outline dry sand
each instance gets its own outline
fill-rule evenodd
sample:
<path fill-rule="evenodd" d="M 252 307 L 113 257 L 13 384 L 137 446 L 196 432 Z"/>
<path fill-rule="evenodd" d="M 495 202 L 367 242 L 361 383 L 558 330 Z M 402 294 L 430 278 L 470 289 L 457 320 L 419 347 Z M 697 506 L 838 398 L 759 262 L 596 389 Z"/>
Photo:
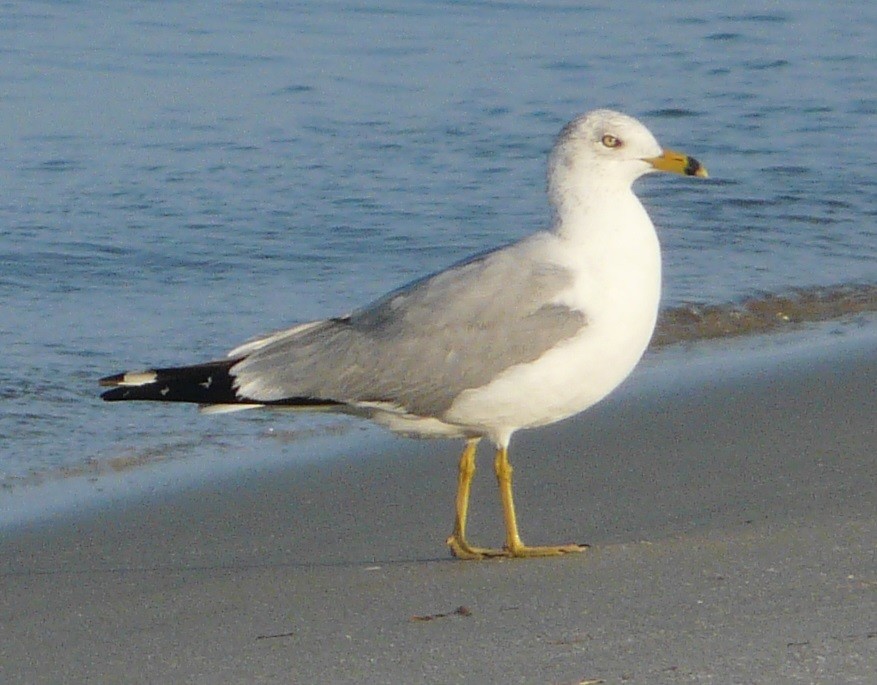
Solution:
<path fill-rule="evenodd" d="M 670 353 L 636 377 L 622 392 L 585 415 L 552 427 L 516 436 L 512 450 L 522 536 L 531 544 L 578 541 L 593 545 L 584 555 L 556 559 L 461 562 L 450 559 L 443 543 L 451 525 L 457 444 L 380 438 L 323 463 L 264 469 L 169 493 L 150 492 L 126 503 L 3 533 L 0 620 L 0 683 L 532 683 L 554 685 L 581 683 L 877 683 L 877 439 L 875 428 L 877 361 L 873 335 L 840 335 L 809 346 L 764 339 L 765 352 Z M 488 452 L 483 447 L 473 502 L 471 533 L 474 543 L 496 544 L 502 535 Z"/>

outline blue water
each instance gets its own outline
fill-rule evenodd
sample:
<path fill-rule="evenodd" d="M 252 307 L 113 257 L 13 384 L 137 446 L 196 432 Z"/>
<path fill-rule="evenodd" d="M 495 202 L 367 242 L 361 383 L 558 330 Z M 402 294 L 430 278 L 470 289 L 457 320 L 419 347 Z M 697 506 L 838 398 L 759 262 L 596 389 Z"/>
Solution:
<path fill-rule="evenodd" d="M 696 155 L 715 179 L 704 184 L 680 178 L 647 178 L 638 188 L 660 230 L 665 250 L 665 302 L 728 302 L 756 293 L 780 293 L 794 287 L 877 282 L 877 42 L 877 4 L 808 2 L 639 2 L 607 3 L 374 2 L 260 3 L 145 2 L 141 3 L 33 2 L 0 5 L 0 486 L 105 468 L 119 460 L 201 459 L 242 449 L 291 450 L 275 431 L 303 421 L 261 416 L 201 417 L 185 407 L 107 406 L 97 400 L 96 377 L 126 368 L 189 362 L 214 356 L 258 333 L 353 308 L 400 284 L 479 250 L 520 237 L 545 223 L 544 158 L 560 126 L 579 112 L 605 105 L 637 115 L 665 145 Z"/>

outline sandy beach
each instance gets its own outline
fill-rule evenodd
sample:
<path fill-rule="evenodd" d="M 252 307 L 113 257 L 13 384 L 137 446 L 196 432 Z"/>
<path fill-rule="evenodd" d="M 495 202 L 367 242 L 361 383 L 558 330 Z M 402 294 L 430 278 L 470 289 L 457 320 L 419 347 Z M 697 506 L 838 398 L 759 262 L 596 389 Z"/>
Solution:
<path fill-rule="evenodd" d="M 3 532 L 0 667 L 2 683 L 590 683 L 874 683 L 877 672 L 877 484 L 875 417 L 877 365 L 873 331 L 820 336 L 814 343 L 804 334 L 726 345 L 709 353 L 676 351 L 649 362 L 619 393 L 584 415 L 557 425 L 516 436 L 512 451 L 522 537 L 531 544 L 578 542 L 592 545 L 585 554 L 557 559 L 462 562 L 451 559 L 443 543 L 451 525 L 457 443 L 412 441 L 382 435 L 323 462 L 244 471 L 193 487 L 144 493 L 130 501 Z M 502 538 L 501 519 L 486 446 L 481 449 L 470 523 L 473 542 L 496 545 Z"/>

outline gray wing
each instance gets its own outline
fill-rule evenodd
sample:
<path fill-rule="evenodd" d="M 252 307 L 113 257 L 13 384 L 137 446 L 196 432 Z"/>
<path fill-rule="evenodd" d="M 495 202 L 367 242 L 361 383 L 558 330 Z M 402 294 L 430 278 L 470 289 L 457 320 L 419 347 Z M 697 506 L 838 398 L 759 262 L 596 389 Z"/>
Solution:
<path fill-rule="evenodd" d="M 511 366 L 536 359 L 559 342 L 576 334 L 586 323 L 585 314 L 549 302 L 570 283 L 571 275 L 561 268 L 529 259 L 527 245 L 520 243 L 480 256 L 404 287 L 349 316 L 304 327 L 301 333 L 283 337 L 255 350 L 232 369 L 240 393 L 256 400 L 275 401 L 298 397 L 316 398 L 351 404 L 358 402 L 388 402 L 419 416 L 440 416 L 463 390 L 482 386 Z"/>

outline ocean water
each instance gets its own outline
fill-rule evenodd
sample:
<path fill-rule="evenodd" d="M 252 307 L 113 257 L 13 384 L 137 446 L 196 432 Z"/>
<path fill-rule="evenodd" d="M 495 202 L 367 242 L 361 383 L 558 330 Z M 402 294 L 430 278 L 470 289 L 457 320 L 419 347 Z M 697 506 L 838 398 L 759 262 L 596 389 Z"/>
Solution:
<path fill-rule="evenodd" d="M 202 460 L 206 471 L 217 454 L 291 451 L 289 437 L 332 433 L 331 420 L 255 415 L 201 417 L 185 406 L 108 406 L 98 400 L 97 377 L 130 368 L 193 362 L 217 356 L 256 334 L 355 308 L 394 287 L 470 254 L 525 235 L 545 224 L 544 158 L 563 123 L 596 106 L 617 108 L 642 118 L 663 144 L 695 155 L 710 169 L 711 181 L 649 177 L 637 189 L 660 231 L 665 253 L 665 305 L 676 312 L 768 300 L 803 290 L 812 298 L 853 289 L 873 306 L 877 284 L 877 52 L 875 3 L 764 2 L 441 2 L 207 3 L 195 1 L 137 3 L 33 2 L 0 4 L 0 393 L 0 490 L 12 491 L 66 475 L 85 475 L 168 460 Z"/>

